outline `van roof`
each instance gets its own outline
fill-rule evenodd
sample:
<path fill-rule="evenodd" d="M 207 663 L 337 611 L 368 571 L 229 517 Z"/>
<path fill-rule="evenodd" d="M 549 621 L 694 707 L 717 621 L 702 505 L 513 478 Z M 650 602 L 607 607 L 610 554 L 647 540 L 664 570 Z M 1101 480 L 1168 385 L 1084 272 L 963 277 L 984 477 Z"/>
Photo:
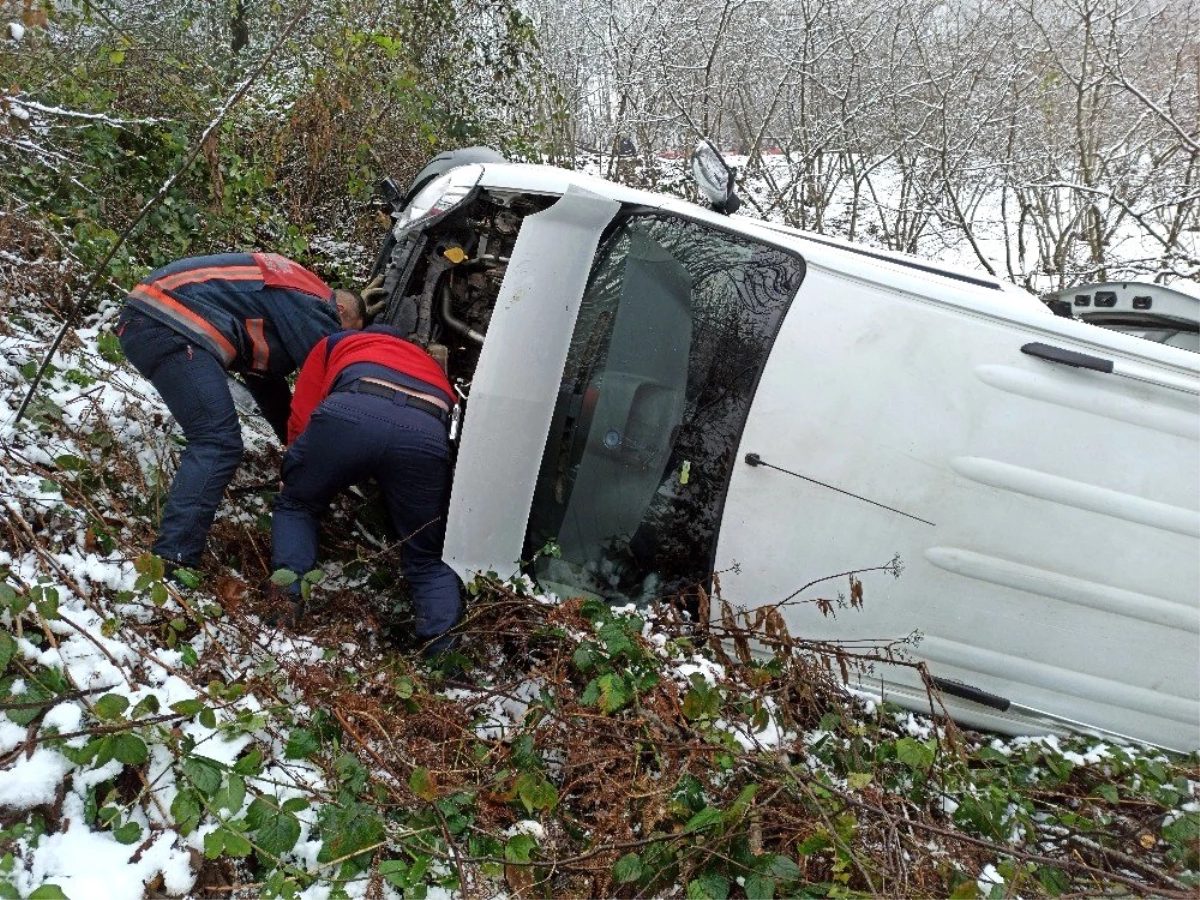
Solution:
<path fill-rule="evenodd" d="M 711 224 L 719 228 L 736 230 L 803 254 L 807 262 L 850 277 L 928 296 L 951 304 L 1009 316 L 1016 310 L 1038 322 L 1054 315 L 1033 295 L 1006 281 L 989 274 L 844 240 L 742 215 L 727 216 L 674 196 L 636 189 L 581 172 L 537 164 L 484 164 L 480 185 L 491 189 L 562 195 L 571 185 L 624 203 L 661 209 Z"/>

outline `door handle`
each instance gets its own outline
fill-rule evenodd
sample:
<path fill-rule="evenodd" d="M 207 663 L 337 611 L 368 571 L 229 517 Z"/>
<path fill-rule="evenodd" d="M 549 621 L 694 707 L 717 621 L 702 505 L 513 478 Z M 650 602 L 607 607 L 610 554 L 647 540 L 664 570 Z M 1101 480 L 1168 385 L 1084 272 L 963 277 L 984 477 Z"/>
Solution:
<path fill-rule="evenodd" d="M 1114 373 L 1114 362 L 1110 360 L 1038 342 L 1031 342 L 1021 347 L 1021 352 L 1033 356 L 1052 362 L 1066 365 L 1077 368 L 1083 368 L 1106 373 Z"/>
<path fill-rule="evenodd" d="M 1194 395 L 1200 394 L 1200 379 L 1173 376 L 1140 364 L 1120 362 L 1038 342 L 1030 342 L 1021 347 L 1021 352 L 1053 363 L 1110 374 L 1164 388 Z"/>

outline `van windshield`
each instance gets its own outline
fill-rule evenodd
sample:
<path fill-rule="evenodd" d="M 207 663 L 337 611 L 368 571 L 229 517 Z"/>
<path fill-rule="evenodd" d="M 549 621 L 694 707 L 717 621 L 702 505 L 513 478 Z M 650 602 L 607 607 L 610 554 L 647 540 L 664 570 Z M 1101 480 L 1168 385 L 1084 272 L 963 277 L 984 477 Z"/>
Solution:
<path fill-rule="evenodd" d="M 573 334 L 535 492 L 526 542 L 527 559 L 554 541 L 561 556 L 538 555 L 532 572 L 543 586 L 564 595 L 598 595 L 617 602 L 646 602 L 657 597 L 693 595 L 710 582 L 722 507 L 745 420 L 779 324 L 804 275 L 803 261 L 788 252 L 701 224 L 660 214 L 628 216 L 600 245 Z"/>

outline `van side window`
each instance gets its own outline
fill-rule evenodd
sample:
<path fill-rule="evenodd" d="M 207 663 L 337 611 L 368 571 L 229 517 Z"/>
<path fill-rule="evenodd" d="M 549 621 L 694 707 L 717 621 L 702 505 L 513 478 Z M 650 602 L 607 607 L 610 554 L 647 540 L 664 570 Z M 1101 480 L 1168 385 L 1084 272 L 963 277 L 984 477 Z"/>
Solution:
<path fill-rule="evenodd" d="M 567 595 L 594 594 L 616 601 L 645 602 L 660 596 L 693 594 L 710 581 L 722 508 L 746 417 L 779 324 L 804 275 L 804 262 L 791 253 L 730 233 L 663 214 L 627 216 L 600 246 L 575 327 L 537 483 L 526 544 L 530 557 L 549 541 L 557 541 L 562 558 L 539 557 L 532 570 L 544 587 Z"/>

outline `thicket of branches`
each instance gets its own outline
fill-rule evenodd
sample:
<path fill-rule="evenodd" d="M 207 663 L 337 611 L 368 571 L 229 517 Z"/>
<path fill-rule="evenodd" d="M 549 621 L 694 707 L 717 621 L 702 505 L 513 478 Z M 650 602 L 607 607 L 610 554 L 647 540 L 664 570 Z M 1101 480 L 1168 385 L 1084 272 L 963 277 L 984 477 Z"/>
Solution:
<path fill-rule="evenodd" d="M 1030 288 L 1055 289 L 1077 281 L 1177 275 L 1195 277 L 1200 270 L 1195 247 L 1200 185 L 1200 5 L 1192 0 L 887 0 L 866 5 L 848 0 L 796 0 L 784 4 L 749 0 L 575 0 L 531 3 L 547 67 L 557 77 L 571 114 L 554 131 L 567 156 L 582 146 L 609 151 L 614 174 L 627 138 L 649 163 L 664 149 L 687 150 L 702 133 L 749 155 L 749 176 L 765 180 L 765 211 L 801 227 L 873 240 L 906 252 L 928 251 L 942 242 L 970 244 L 980 266 Z M 1121 233 L 1137 234 L 1142 250 L 1116 265 L 1113 251 Z M 1003 253 L 989 253 L 980 248 L 981 232 L 1002 233 Z M 785 151 L 786 165 L 769 154 Z"/>
<path fill-rule="evenodd" d="M 221 120 L 164 199 L 137 228 L 110 267 L 114 295 L 150 268 L 190 253 L 271 248 L 313 265 L 332 280 L 352 274 L 338 270 L 346 253 L 329 252 L 331 238 L 378 241 L 379 225 L 368 202 L 380 176 L 411 177 L 433 151 L 448 146 L 490 142 L 516 154 L 528 148 L 536 133 L 531 27 L 512 2 L 428 0 L 308 0 L 294 5 L 241 0 L 225 3 L 1 0 L 0 13 L 0 213 L 48 225 L 61 244 L 58 254 L 91 265 L 103 258 L 136 213 L 185 162 L 212 121 Z M 226 103 L 264 61 L 267 65 L 235 106 Z"/>
<path fill-rule="evenodd" d="M 309 238 L 334 234 L 376 245 L 379 225 L 366 202 L 377 179 L 390 174 L 404 183 L 435 150 L 475 143 L 493 144 L 514 157 L 577 166 L 588 152 L 598 153 L 604 175 L 656 188 L 678 191 L 680 154 L 705 135 L 748 157 L 743 177 L 759 213 L 805 228 L 925 254 L 963 247 L 979 266 L 1036 291 L 1087 280 L 1200 277 L 1200 4 L 1195 0 L 887 0 L 866 6 L 845 0 L 701 0 L 494 0 L 313 0 L 295 7 L 251 0 L 208 4 L 75 0 L 2 0 L 0 18 L 25 30 L 0 42 L 0 197 L 5 208 L 50 222 L 68 251 L 94 264 L 137 209 L 181 162 L 232 91 L 298 15 L 296 31 L 111 268 L 116 282 L 126 285 L 148 267 L 191 252 L 254 246 L 276 249 L 346 276 Z"/>

